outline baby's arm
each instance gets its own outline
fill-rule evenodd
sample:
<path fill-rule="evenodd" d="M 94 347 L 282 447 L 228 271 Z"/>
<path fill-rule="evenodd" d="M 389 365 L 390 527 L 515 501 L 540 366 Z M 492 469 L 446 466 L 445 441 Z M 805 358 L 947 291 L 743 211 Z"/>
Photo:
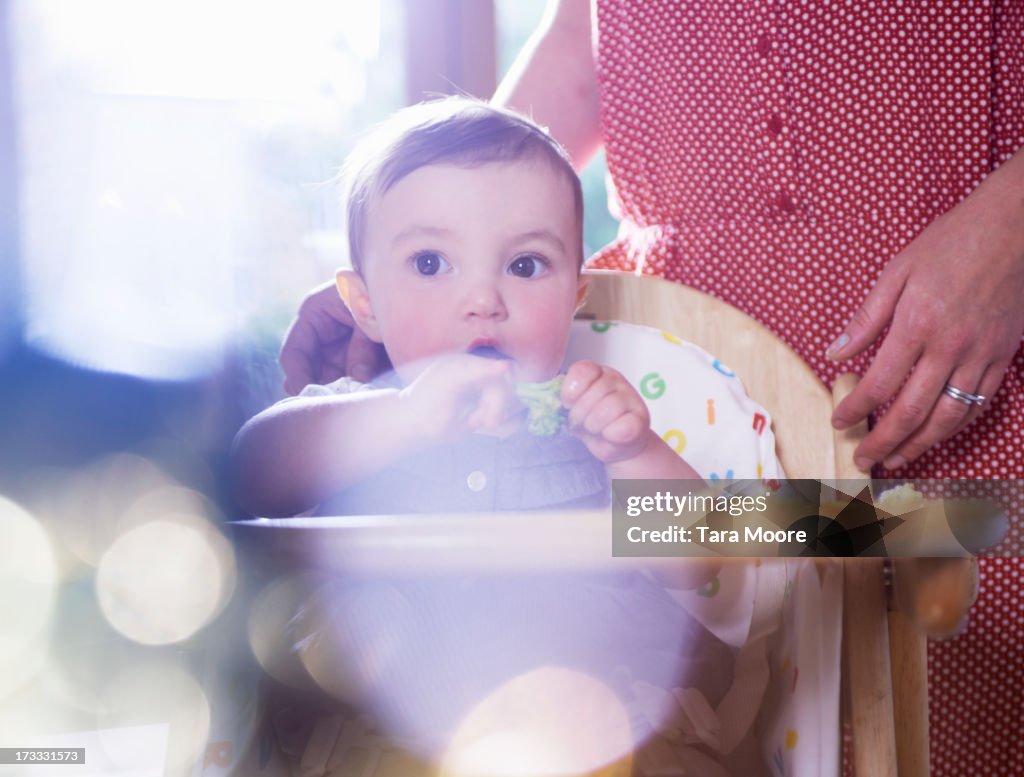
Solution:
<path fill-rule="evenodd" d="M 256 516 L 287 516 L 304 512 L 331 495 L 421 449 L 442 443 L 466 432 L 495 428 L 505 419 L 511 393 L 506 363 L 465 355 L 440 358 L 403 390 L 391 389 L 323 397 L 300 397 L 271 407 L 251 419 L 236 435 L 233 452 L 236 492 L 240 506 Z"/>
<path fill-rule="evenodd" d="M 642 398 L 621 374 L 611 368 L 588 361 L 579 361 L 569 367 L 562 389 L 562 402 L 569 410 L 569 427 L 584 443 L 595 457 L 605 462 L 610 477 L 617 479 L 701 479 L 700 475 L 651 429 L 649 412 Z"/>
<path fill-rule="evenodd" d="M 703 480 L 699 474 L 651 429 L 649 412 L 642 398 L 621 374 L 610 368 L 587 361 L 573 363 L 568 371 L 562 389 L 562 401 L 569 409 L 569 427 L 581 438 L 593 455 L 605 462 L 609 477 L 616 479 L 674 479 Z M 720 559 L 688 558 L 671 567 L 661 566 L 651 572 L 668 589 L 693 589 L 706 583 L 717 574 L 721 566 Z"/>

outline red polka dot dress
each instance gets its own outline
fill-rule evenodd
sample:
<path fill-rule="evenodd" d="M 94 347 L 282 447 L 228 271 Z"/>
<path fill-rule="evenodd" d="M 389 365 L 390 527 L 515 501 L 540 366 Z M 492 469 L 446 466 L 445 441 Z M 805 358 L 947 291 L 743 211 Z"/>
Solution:
<path fill-rule="evenodd" d="M 1024 146 L 1024 3 L 963 0 L 936 2 L 768 2 L 764 0 L 597 0 L 596 57 L 607 159 L 622 214 L 621 238 L 597 254 L 590 265 L 657 275 L 704 290 L 752 314 L 784 338 L 829 383 L 840 369 L 864 372 L 874 352 L 839 367 L 823 357 L 826 347 L 841 332 L 887 262 L 933 220 L 971 192 L 992 169 Z M 981 560 L 981 591 L 966 632 L 952 641 L 931 643 L 929 654 L 932 772 L 938 775 L 1024 775 L 1024 563 L 1010 552 L 1021 547 L 1024 532 L 1018 518 L 1003 546 L 1005 558 Z M 914 477 L 1024 479 L 1024 353 L 1019 351 L 987 413 L 967 430 L 897 474 Z M 1019 516 L 1024 501 L 1019 483 L 1006 486 Z"/>

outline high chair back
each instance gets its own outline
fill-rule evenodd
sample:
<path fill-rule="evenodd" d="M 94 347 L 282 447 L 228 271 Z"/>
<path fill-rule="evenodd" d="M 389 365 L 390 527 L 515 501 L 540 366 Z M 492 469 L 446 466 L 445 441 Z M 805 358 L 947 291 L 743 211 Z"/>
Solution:
<path fill-rule="evenodd" d="M 658 278 L 607 271 L 589 272 L 590 288 L 580 315 L 603 320 L 617 320 L 658 328 L 696 344 L 726 364 L 741 380 L 748 395 L 767 410 L 774 420 L 778 456 L 789 478 L 836 478 L 835 460 L 836 441 L 828 420 L 833 408 L 832 395 L 801 358 L 773 333 L 735 307 L 688 287 Z"/>
<path fill-rule="evenodd" d="M 702 347 L 729 366 L 741 380 L 748 394 L 772 414 L 779 459 L 788 478 L 861 480 L 866 488 L 871 481 L 853 465 L 853 451 L 866 432 L 866 423 L 841 432 L 832 430 L 830 420 L 834 405 L 856 385 L 856 376 L 843 375 L 831 393 L 797 354 L 767 328 L 734 307 L 691 288 L 656 278 L 602 271 L 590 273 L 590 291 L 580 316 L 606 320 L 619 320 L 660 328 Z M 923 777 L 929 773 L 926 651 L 925 630 L 910 614 L 890 610 L 882 559 L 844 559 L 844 600 L 843 673 L 844 716 L 853 736 L 852 760 L 857 777 L 890 776 Z M 905 559 L 894 561 L 890 574 L 921 589 L 903 599 L 917 601 L 918 611 L 931 610 L 942 623 L 959 623 L 973 599 L 975 569 L 969 559 L 943 560 L 940 573 L 921 574 L 921 560 Z"/>

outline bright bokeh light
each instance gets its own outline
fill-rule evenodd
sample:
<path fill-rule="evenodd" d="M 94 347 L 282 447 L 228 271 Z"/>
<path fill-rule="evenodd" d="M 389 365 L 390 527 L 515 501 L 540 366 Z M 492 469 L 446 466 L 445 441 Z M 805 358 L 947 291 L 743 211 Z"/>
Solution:
<path fill-rule="evenodd" d="M 5 746 L 16 746 L 23 747 L 32 743 L 34 737 L 43 732 L 73 731 L 83 727 L 83 720 L 60 703 L 56 703 L 45 693 L 41 693 L 38 681 L 7 697 L 0 696 L 0 745 Z M 0 768 L 0 774 L 8 777 L 14 770 L 8 766 Z M 38 680 L 50 672 L 50 665 L 47 661 L 45 670 L 36 674 Z M 31 777 L 39 772 L 16 772 L 17 777 Z M 68 742 L 60 742 L 61 746 L 68 746 Z M 84 725 L 91 726 L 91 719 Z"/>
<path fill-rule="evenodd" d="M 15 503 L 0 496 L 0 699 L 33 677 L 45 658 L 48 648 L 47 634 L 59 582 L 56 563 L 47 533 L 35 518 Z"/>
<path fill-rule="evenodd" d="M 166 520 L 192 526 L 209 541 L 224 575 L 223 600 L 232 592 L 236 577 L 232 552 L 228 543 L 213 527 L 222 524 L 222 517 L 216 507 L 202 494 L 182 486 L 151 460 L 135 454 L 119 453 L 98 460 L 76 471 L 50 471 L 37 474 L 34 490 L 38 495 L 34 500 L 47 526 L 52 529 L 56 546 L 68 575 L 79 574 L 83 568 L 96 567 L 117 539 L 131 530 L 156 520 Z"/>
<path fill-rule="evenodd" d="M 303 604 L 302 630 L 307 636 L 297 648 L 302 662 L 310 676 L 322 690 L 343 701 L 358 704 L 371 697 L 398 662 L 409 659 L 408 646 L 403 643 L 408 631 L 407 625 L 413 616 L 411 603 L 396 588 L 389 586 L 369 587 L 326 585 Z"/>
<path fill-rule="evenodd" d="M 151 763 L 153 759 L 149 741 L 140 738 L 135 748 L 118 733 L 122 728 L 144 724 L 167 726 L 167 775 L 190 773 L 188 767 L 195 763 L 204 749 L 210 732 L 211 712 L 209 702 L 202 688 L 189 671 L 172 661 L 150 660 L 131 664 L 122 670 L 104 690 L 99 701 L 96 723 L 102 747 L 105 731 L 107 738 L 104 758 L 115 767 L 127 770 L 141 763 Z"/>
<path fill-rule="evenodd" d="M 204 105 L 135 104 L 77 94 L 24 112 L 26 128 L 31 133 L 34 120 L 51 126 L 74 125 L 88 129 L 46 147 L 42 128 L 25 142 L 24 213 L 25 277 L 28 294 L 28 335 L 35 344 L 72 363 L 103 370 L 160 379 L 189 379 L 219 367 L 224 344 L 235 327 L 235 278 L 244 256 L 239 229 L 245 221 L 247 193 L 255 185 L 245 159 L 245 148 L 228 115 Z M 37 166 L 33 160 L 47 156 L 47 166 Z M 80 160 L 92 161 L 85 169 Z"/>
<path fill-rule="evenodd" d="M 697 667 L 681 666 L 694 649 L 690 624 L 654 584 L 631 580 L 627 591 L 620 576 L 556 575 L 490 576 L 482 573 L 474 578 L 364 579 L 346 575 L 303 592 L 296 587 L 268 588 L 259 629 L 251 619 L 250 637 L 260 662 L 280 680 L 284 666 L 294 673 L 295 654 L 302 658 L 306 685 L 312 678 L 321 689 L 370 712 L 385 732 L 402 740 L 413 753 L 434 760 L 448 750 L 457 729 L 451 769 L 477 767 L 486 758 L 528 775 L 534 762 L 561 768 L 567 764 L 584 772 L 616 762 L 631 750 L 630 730 L 622 704 L 608 687 L 624 688 L 639 672 L 646 682 L 658 688 L 686 687 Z M 658 710 L 642 711 L 655 729 L 661 721 Z M 562 734 L 573 727 L 590 733 Z M 718 673 L 707 682 L 718 685 Z"/>
<path fill-rule="evenodd" d="M 255 657 L 264 670 L 277 681 L 292 687 L 308 689 L 312 681 L 297 655 L 296 647 L 295 620 L 301 617 L 303 608 L 315 589 L 315 583 L 306 576 L 280 577 L 267 584 L 254 599 L 250 609 L 247 627 L 250 646 Z"/>
<path fill-rule="evenodd" d="M 333 97 L 352 95 L 351 81 L 361 79 L 361 73 L 344 55 L 367 62 L 377 55 L 380 32 L 380 0 L 301 0 L 289 3 L 278 0 L 181 0 L 139 3 L 135 0 L 49 0 L 36 11 L 45 25 L 46 42 L 61 66 L 74 67 L 88 89 L 101 92 L 200 99 L 263 100 L 291 100 L 328 95 L 327 89 L 342 84 Z"/>
<path fill-rule="evenodd" d="M 614 692 L 601 682 L 583 673 L 559 667 L 544 667 L 520 676 L 499 687 L 473 709 L 458 727 L 443 759 L 441 773 L 445 777 L 531 777 L 535 775 L 595 775 L 608 768 L 617 773 L 628 774 L 633 745 L 628 712 Z"/>
<path fill-rule="evenodd" d="M 45 696 L 62 709 L 92 724 L 98 711 L 101 697 L 105 690 L 127 665 L 138 659 L 147 648 L 115 637 L 106 625 L 94 601 L 85 611 L 84 618 L 97 628 L 93 631 L 79 631 L 81 623 L 67 624 L 69 630 L 77 636 L 73 645 L 58 646 L 54 651 L 45 676 L 41 676 L 36 695 Z M 67 604 L 68 608 L 84 604 L 81 598 Z"/>
<path fill-rule="evenodd" d="M 173 487 L 174 483 L 156 464 L 138 455 L 119 453 L 98 460 L 76 471 L 47 473 L 37 488 L 48 524 L 53 528 L 56 540 L 66 554 L 70 554 L 89 566 L 95 567 L 117 537 L 129 528 L 154 517 L 136 515 L 134 524 L 126 524 L 126 514 L 132 504 L 148 493 Z"/>
<path fill-rule="evenodd" d="M 251 299 L 253 262 L 273 260 L 299 276 L 297 237 L 333 227 L 333 216 L 321 219 L 295 188 L 329 179 L 329 159 L 311 173 L 304 152 L 292 149 L 317 137 L 346 132 L 347 116 L 370 96 L 368 64 L 377 57 L 381 34 L 381 0 L 301 0 L 295 3 L 243 0 L 155 0 L 141 3 L 134 0 L 20 0 L 11 4 L 20 180 L 19 195 L 27 333 L 33 344 L 66 361 L 96 369 L 166 380 L 192 379 L 220 368 L 224 350 L 242 326 Z"/>
<path fill-rule="evenodd" d="M 130 530 L 117 539 L 102 558 L 96 574 L 96 589 L 101 608 L 110 625 L 125 636 L 143 644 L 168 644 L 178 642 L 193 635 L 216 615 L 233 587 L 234 567 L 230 547 L 221 535 L 192 516 L 168 516 Z"/>

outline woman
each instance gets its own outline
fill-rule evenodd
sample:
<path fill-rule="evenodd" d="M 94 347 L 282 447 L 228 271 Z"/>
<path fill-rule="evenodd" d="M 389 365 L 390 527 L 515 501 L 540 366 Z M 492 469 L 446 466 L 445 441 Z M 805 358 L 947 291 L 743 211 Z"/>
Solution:
<path fill-rule="evenodd" d="M 741 308 L 777 331 L 829 384 L 841 370 L 863 373 L 861 384 L 836 410 L 833 423 L 840 429 L 870 415 L 880 418 L 855 454 L 860 468 L 910 477 L 1021 479 L 1024 466 L 1024 151 L 1024 3 L 868 3 L 824 4 L 749 2 L 681 3 L 674 0 L 597 0 L 594 25 L 587 0 L 556 1 L 494 98 L 530 114 L 566 146 L 580 168 L 603 142 L 623 215 L 621 238 L 592 259 L 590 266 L 652 273 L 700 288 Z M 1022 560 L 982 560 L 980 599 L 965 635 L 930 647 L 933 773 L 1024 773 L 1024 747 L 1019 736 L 1024 689 Z M 299 320 L 281 354 L 292 391 L 309 377 L 295 367 L 310 350 L 312 326 Z M 311 298 L 306 320 L 328 323 L 340 314 Z M 1024 514 L 1019 484 L 1007 485 L 1013 515 Z M 1004 547 L 1021 547 L 1019 521 Z M 370 364 L 356 340 L 353 361 Z"/>

